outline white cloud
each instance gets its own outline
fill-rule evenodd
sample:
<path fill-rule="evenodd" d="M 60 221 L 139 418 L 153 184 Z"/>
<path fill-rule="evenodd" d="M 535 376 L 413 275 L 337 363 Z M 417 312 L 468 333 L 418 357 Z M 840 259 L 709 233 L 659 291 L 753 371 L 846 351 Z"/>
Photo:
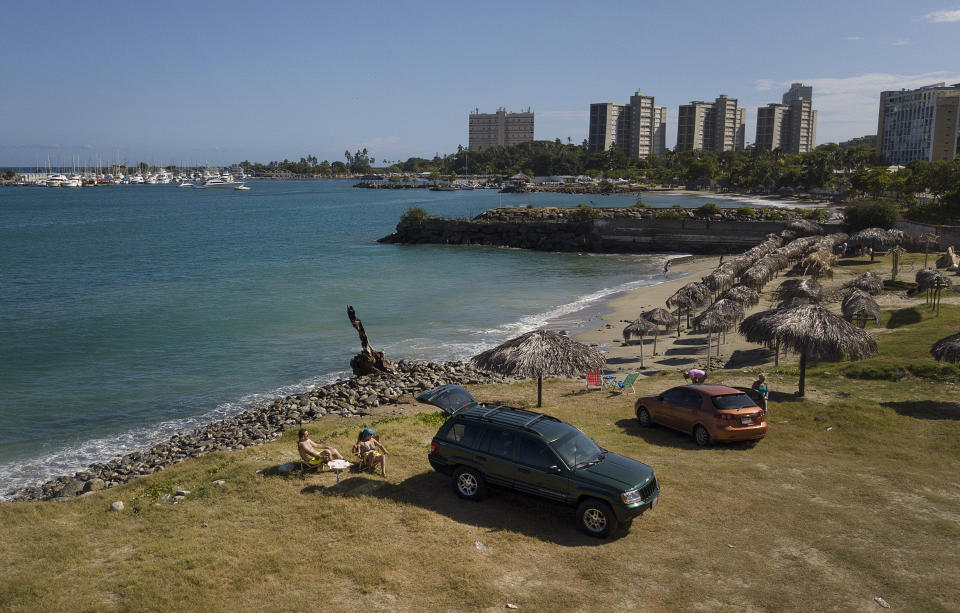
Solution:
<path fill-rule="evenodd" d="M 769 79 L 757 79 L 756 82 L 756 91 L 766 91 L 774 88 L 777 84 L 777 82 Z"/>
<path fill-rule="evenodd" d="M 863 37 L 859 36 L 846 36 L 845 35 L 844 40 L 853 41 L 857 41 L 864 40 Z"/>
<path fill-rule="evenodd" d="M 960 22 L 960 9 L 954 10 L 941 10 L 932 12 L 925 15 L 924 19 L 931 23 L 947 23 Z"/>
<path fill-rule="evenodd" d="M 909 45 L 911 44 L 909 39 L 898 39 L 891 44 L 894 46 L 904 46 Z"/>

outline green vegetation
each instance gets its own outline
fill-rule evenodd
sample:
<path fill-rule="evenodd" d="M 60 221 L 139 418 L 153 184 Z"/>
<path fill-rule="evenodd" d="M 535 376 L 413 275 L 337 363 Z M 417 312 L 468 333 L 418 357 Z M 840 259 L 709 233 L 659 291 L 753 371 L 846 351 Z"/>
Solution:
<path fill-rule="evenodd" d="M 753 207 L 745 206 L 740 206 L 736 210 L 737 215 L 742 217 L 751 218 L 756 215 L 756 211 Z"/>
<path fill-rule="evenodd" d="M 601 217 L 602 215 L 600 211 L 588 205 L 580 203 L 575 207 L 571 207 L 566 214 L 566 220 L 570 222 L 584 222 Z"/>
<path fill-rule="evenodd" d="M 420 222 L 428 218 L 426 210 L 420 207 L 412 206 L 407 209 L 401 217 L 401 222 Z"/>
<path fill-rule="evenodd" d="M 656 212 L 656 219 L 671 220 L 681 220 L 687 218 L 683 210 L 679 210 L 673 207 L 666 209 L 658 209 Z"/>
<path fill-rule="evenodd" d="M 900 218 L 898 207 L 895 203 L 888 201 L 864 201 L 848 207 L 845 212 L 847 223 L 852 231 L 873 227 L 890 228 L 896 220 Z"/>
<path fill-rule="evenodd" d="M 699 216 L 709 216 L 721 213 L 720 212 L 720 208 L 717 204 L 713 203 L 706 203 L 696 209 L 695 214 Z"/>

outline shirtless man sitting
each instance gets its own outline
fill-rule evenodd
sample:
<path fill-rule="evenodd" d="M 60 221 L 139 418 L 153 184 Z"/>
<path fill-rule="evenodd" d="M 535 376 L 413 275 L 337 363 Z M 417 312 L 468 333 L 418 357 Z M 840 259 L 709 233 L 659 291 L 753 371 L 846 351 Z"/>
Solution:
<path fill-rule="evenodd" d="M 336 449 L 321 443 L 316 443 L 308 437 L 308 431 L 302 428 L 299 432 L 299 437 L 298 448 L 300 456 L 304 462 L 310 466 L 318 466 L 327 462 L 333 459 L 343 459 L 343 457 Z"/>

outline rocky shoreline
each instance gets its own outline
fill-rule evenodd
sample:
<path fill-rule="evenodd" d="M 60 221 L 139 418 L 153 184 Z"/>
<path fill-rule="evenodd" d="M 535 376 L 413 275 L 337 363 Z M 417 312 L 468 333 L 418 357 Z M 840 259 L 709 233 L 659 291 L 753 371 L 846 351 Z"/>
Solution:
<path fill-rule="evenodd" d="M 398 374 L 382 374 L 349 378 L 315 388 L 307 392 L 278 399 L 266 405 L 252 408 L 232 417 L 188 431 L 178 433 L 144 451 L 133 452 L 106 462 L 97 462 L 71 476 L 62 476 L 35 487 L 16 489 L 5 494 L 15 501 L 35 501 L 72 498 L 86 493 L 115 487 L 143 475 L 148 475 L 186 460 L 218 451 L 238 450 L 272 441 L 280 437 L 286 428 L 298 428 L 303 424 L 331 414 L 347 417 L 366 415 L 368 410 L 386 404 L 398 404 L 401 399 L 442 384 L 480 384 L 505 382 L 513 379 L 480 371 L 468 363 L 460 362 L 437 363 L 431 362 L 410 362 L 402 360 L 395 364 Z"/>

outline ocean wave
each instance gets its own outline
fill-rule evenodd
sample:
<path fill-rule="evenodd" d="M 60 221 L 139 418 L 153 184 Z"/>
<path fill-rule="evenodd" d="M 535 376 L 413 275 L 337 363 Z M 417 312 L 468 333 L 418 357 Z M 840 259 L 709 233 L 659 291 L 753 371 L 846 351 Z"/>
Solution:
<path fill-rule="evenodd" d="M 166 421 L 140 428 L 135 428 L 105 437 L 91 439 L 72 445 L 66 445 L 55 451 L 24 460 L 13 461 L 0 465 L 0 500 L 10 500 L 9 491 L 38 485 L 63 475 L 72 475 L 87 468 L 92 463 L 103 462 L 137 451 L 145 451 L 158 442 L 166 440 L 175 434 L 185 432 L 235 416 L 253 407 L 271 402 L 279 398 L 302 393 L 352 375 L 349 371 L 337 371 L 314 376 L 295 383 L 283 386 L 266 393 L 249 394 L 235 401 L 225 402 L 202 414 Z"/>

